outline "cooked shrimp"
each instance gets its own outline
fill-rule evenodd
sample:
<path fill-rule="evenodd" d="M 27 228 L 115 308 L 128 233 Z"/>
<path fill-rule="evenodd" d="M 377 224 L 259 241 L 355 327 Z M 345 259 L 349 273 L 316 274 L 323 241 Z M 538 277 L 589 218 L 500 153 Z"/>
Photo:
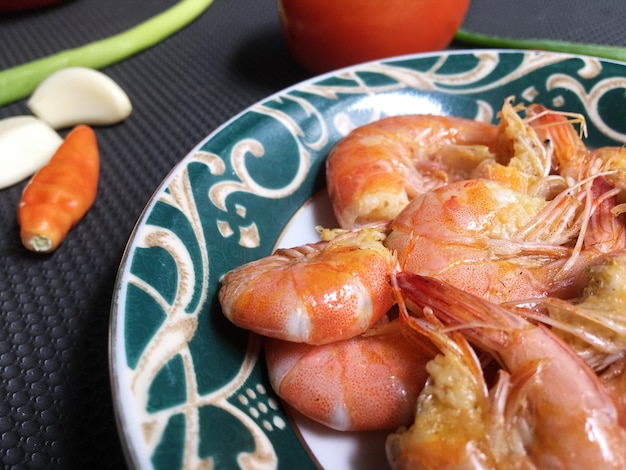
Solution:
<path fill-rule="evenodd" d="M 516 191 L 549 198 L 565 188 L 563 179 L 552 173 L 552 146 L 547 146 L 531 123 L 540 119 L 552 118 L 553 114 L 536 112 L 531 119 L 523 119 L 519 113 L 525 108 L 520 105 L 514 106 L 512 97 L 506 99 L 500 112 L 498 126 L 473 120 L 445 116 L 419 115 L 388 117 L 355 129 L 338 143 L 327 158 L 327 186 L 336 217 L 341 227 L 348 228 L 364 224 L 392 220 L 415 196 L 452 182 L 469 179 L 484 178 L 505 183 Z"/>
<path fill-rule="evenodd" d="M 586 135 L 586 126 L 584 116 L 577 114 L 560 112 L 551 110 L 540 104 L 530 104 L 526 111 L 527 121 L 535 130 L 541 140 L 547 143 L 553 151 L 552 170 L 572 182 L 580 181 L 590 176 L 588 170 L 591 154 L 581 138 Z M 574 123 L 578 123 L 581 127 L 580 131 L 575 130 Z"/>
<path fill-rule="evenodd" d="M 386 444 L 387 458 L 393 469 L 520 468 L 533 468 L 525 449 L 521 433 L 515 427 L 515 418 L 519 410 L 515 408 L 521 401 L 516 394 L 523 398 L 524 384 L 535 376 L 532 371 L 524 377 L 514 379 L 506 372 L 501 370 L 495 386 L 489 390 L 479 358 L 460 331 L 446 331 L 429 309 L 424 309 L 424 318 L 409 316 L 401 296 L 399 302 L 402 318 L 411 330 L 430 339 L 439 349 L 441 353 L 425 365 L 429 376 L 424 388 L 418 397 L 417 409 L 414 422 L 408 429 L 402 428 L 389 436 Z"/>
<path fill-rule="evenodd" d="M 472 174 L 472 178 L 484 178 L 503 183 L 515 191 L 534 196 L 540 196 L 546 199 L 551 199 L 566 187 L 562 178 L 552 174 L 552 154 L 551 147 L 546 145 L 540 138 L 535 129 L 519 114 L 525 109 L 523 105 L 513 105 L 513 98 L 509 97 L 504 102 L 499 114 L 498 132 L 495 150 L 495 159 L 482 161 Z"/>
<path fill-rule="evenodd" d="M 616 197 L 619 191 L 615 188 L 602 176 L 595 176 L 581 182 L 574 186 L 581 188 L 581 196 L 580 200 L 583 204 L 583 208 L 578 219 L 579 223 L 579 232 L 571 254 L 563 269 L 564 272 L 569 271 L 571 267 L 578 263 L 580 267 L 585 264 L 599 253 L 604 253 L 626 247 L 626 217 L 618 209 L 616 205 Z"/>
<path fill-rule="evenodd" d="M 571 295 L 564 300 L 550 297 L 533 301 L 529 299 L 523 301 L 528 308 L 534 308 L 548 315 L 535 317 L 555 327 L 555 331 L 564 338 L 593 369 L 599 371 L 605 368 L 626 352 L 626 216 L 622 213 L 614 213 L 617 206 L 614 188 L 602 177 L 595 177 L 590 188 L 590 197 L 593 203 L 590 216 L 583 235 L 583 249 L 580 254 L 580 274 L 572 286 Z"/>
<path fill-rule="evenodd" d="M 303 414 L 333 429 L 346 430 L 392 429 L 412 422 L 415 412 L 416 397 L 422 388 L 426 379 L 425 363 L 434 355 L 433 347 L 424 339 L 413 342 L 404 337 L 397 321 L 376 325 L 364 334 L 351 339 L 323 345 L 312 345 L 293 343 L 273 339 L 267 340 L 265 351 L 270 382 L 273 388 L 281 398 Z"/>
<path fill-rule="evenodd" d="M 523 389 L 514 408 L 517 412 L 515 417 L 511 418 L 523 441 L 524 449 L 538 468 L 566 468 L 570 469 L 609 468 L 626 468 L 626 430 L 620 426 L 616 409 L 601 381 L 574 351 L 545 327 L 534 325 L 507 309 L 474 296 L 438 280 L 411 274 L 399 273 L 397 281 L 403 295 L 420 308 L 429 310 L 446 326 L 460 331 L 477 347 L 492 354 L 512 377 L 531 377 L 524 381 Z"/>
<path fill-rule="evenodd" d="M 328 192 L 340 227 L 347 228 L 375 222 L 391 220 L 417 195 L 451 182 L 465 179 L 480 162 L 494 157 L 490 149 L 495 145 L 497 127 L 491 124 L 461 118 L 431 115 L 408 115 L 388 117 L 357 128 L 341 140 L 330 153 L 326 163 Z"/>
<path fill-rule="evenodd" d="M 617 190 L 619 204 L 626 203 L 626 150 L 623 146 L 615 147 L 608 146 L 590 150 L 581 139 L 586 135 L 586 126 L 584 116 L 578 114 L 555 111 L 538 104 L 533 104 L 528 107 L 526 120 L 537 133 L 540 139 L 545 140 L 553 151 L 553 172 L 558 173 L 569 180 L 570 184 L 597 176 L 604 176 Z M 575 129 L 574 124 L 579 124 L 580 132 Z"/>
<path fill-rule="evenodd" d="M 462 289 L 498 303 L 514 299 L 552 295 L 565 295 L 576 276 L 578 263 L 565 276 L 561 270 L 573 252 L 567 245 L 577 238 L 581 225 L 582 204 L 576 195 L 566 192 L 551 201 L 517 192 L 499 183 L 486 180 L 469 180 L 450 184 L 419 196 L 390 224 L 390 232 L 384 243 L 388 248 L 396 253 L 403 270 L 442 279 Z"/>
<path fill-rule="evenodd" d="M 596 371 L 602 371 L 626 354 L 626 249 L 594 257 L 584 273 L 587 278 L 581 296 L 567 301 L 550 297 L 537 300 L 533 308 L 547 312 L 547 317 L 534 317 L 552 326 L 555 333 L 559 335 Z"/>
<path fill-rule="evenodd" d="M 364 332 L 386 314 L 394 302 L 393 292 L 389 283 L 389 271 L 394 260 L 391 254 L 383 245 L 384 233 L 378 228 L 365 228 L 360 230 L 341 233 L 331 240 L 289 249 L 279 249 L 272 255 L 241 266 L 226 274 L 219 292 L 219 299 L 224 315 L 236 325 L 262 335 L 291 341 L 315 344 L 327 343 L 349 338 Z"/>

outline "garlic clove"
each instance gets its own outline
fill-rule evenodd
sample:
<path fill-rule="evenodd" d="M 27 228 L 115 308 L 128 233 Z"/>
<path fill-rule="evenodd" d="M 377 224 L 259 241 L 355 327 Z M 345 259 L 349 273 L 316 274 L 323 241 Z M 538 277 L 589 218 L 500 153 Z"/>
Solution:
<path fill-rule="evenodd" d="M 110 125 L 120 122 L 130 115 L 132 107 L 129 97 L 119 85 L 104 73 L 94 69 L 83 67 L 68 67 L 53 73 L 40 83 L 31 96 L 27 104 L 32 113 L 48 123 L 55 129 L 70 127 L 80 124 L 96 125 Z"/>
<path fill-rule="evenodd" d="M 16 116 L 0 120 L 0 190 L 11 186 L 25 179 L 33 174 L 47 163 L 61 144 L 63 140 L 61 136 L 45 122 L 33 116 Z"/>

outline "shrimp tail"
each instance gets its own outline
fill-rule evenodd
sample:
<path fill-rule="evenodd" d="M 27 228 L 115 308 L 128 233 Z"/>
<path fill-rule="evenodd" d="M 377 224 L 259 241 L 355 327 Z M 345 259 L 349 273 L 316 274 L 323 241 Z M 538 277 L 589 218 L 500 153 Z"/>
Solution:
<path fill-rule="evenodd" d="M 449 326 L 463 326 L 463 331 L 476 342 L 478 346 L 492 353 L 506 346 L 508 339 L 507 335 L 498 335 L 497 331 L 505 331 L 510 329 L 523 327 L 525 321 L 510 311 L 493 303 L 454 287 L 437 279 L 416 274 L 403 272 L 397 274 L 397 283 L 402 292 L 414 303 L 423 309 L 427 308 L 437 312 L 437 317 L 445 324 Z M 497 334 L 484 334 L 485 330 L 490 330 Z"/>

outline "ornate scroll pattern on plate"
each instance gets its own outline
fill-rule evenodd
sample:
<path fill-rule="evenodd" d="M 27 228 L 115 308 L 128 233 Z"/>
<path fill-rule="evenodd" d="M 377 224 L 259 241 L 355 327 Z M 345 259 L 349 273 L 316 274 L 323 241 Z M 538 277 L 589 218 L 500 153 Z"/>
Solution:
<path fill-rule="evenodd" d="M 206 242 L 205 231 L 207 221 L 202 220 L 187 166 L 172 177 L 165 191 L 161 192 L 149 216 L 136 237 L 136 252 L 128 281 L 127 314 L 137 322 L 143 321 L 135 313 L 148 314 L 144 321 L 149 325 L 152 314 L 157 316 L 150 337 L 135 336 L 129 327 L 126 333 L 127 350 L 139 350 L 135 358 L 130 358 L 131 390 L 147 451 L 160 466 L 168 467 L 173 464 L 182 468 L 196 468 L 239 465 L 243 468 L 278 468 L 278 456 L 270 436 L 289 428 L 275 397 L 269 393 L 258 371 L 260 340 L 255 336 L 250 336 L 240 353 L 242 357 L 230 358 L 232 364 L 225 366 L 227 378 L 210 377 L 212 384 L 207 388 L 206 367 L 201 361 L 208 345 L 193 347 L 194 341 L 202 340 L 202 317 L 207 315 L 207 294 L 218 282 L 209 269 L 211 244 Z M 209 446 L 203 444 L 213 434 L 233 434 L 229 445 Z M 195 159 L 202 162 L 214 173 L 220 174 L 220 163 L 214 159 L 201 154 Z M 141 342 L 141 347 L 132 345 Z"/>
<path fill-rule="evenodd" d="M 198 443 L 199 425 L 198 406 L 202 401 L 191 385 L 195 383 L 195 369 L 188 345 L 196 333 L 198 326 L 198 317 L 205 300 L 208 268 L 208 258 L 201 224 L 192 197 L 186 172 L 184 171 L 174 177 L 167 190 L 161 194 L 154 208 L 173 209 L 184 216 L 196 240 L 199 255 L 196 259 L 175 227 L 146 223 L 137 236 L 137 250 L 145 250 L 148 255 L 155 250 L 162 258 L 160 269 L 172 269 L 175 275 L 171 279 L 174 283 L 172 292 L 159 288 L 157 266 L 150 266 L 149 276 L 134 274 L 142 271 L 141 258 L 133 260 L 129 284 L 154 301 L 154 309 L 162 312 L 162 321 L 156 327 L 144 350 L 138 357 L 132 370 L 131 389 L 135 400 L 144 440 L 152 455 L 165 437 L 173 416 L 185 416 L 185 431 L 189 437 L 185 442 L 183 453 L 184 467 L 199 468 L 198 455 Z M 172 376 L 171 380 L 185 391 L 185 399 L 169 407 L 150 413 L 151 389 L 159 376 L 169 367 Z M 197 288 L 200 296 L 191 312 L 189 308 Z M 180 378 L 173 370 L 177 364 L 182 364 Z M 128 307 L 132 309 L 134 296 L 129 295 Z M 135 339 L 128 337 L 127 344 Z M 166 262 L 170 260 L 174 263 L 170 266 Z"/>
<path fill-rule="evenodd" d="M 207 153 L 205 157 L 220 160 L 219 170 L 214 175 L 224 175 L 227 167 L 236 177 L 219 179 L 209 190 L 209 201 L 225 213 L 229 212 L 225 201 L 234 193 L 249 193 L 264 199 L 282 199 L 290 197 L 304 182 L 313 163 L 330 143 L 361 124 L 378 119 L 386 114 L 429 112 L 454 114 L 457 108 L 442 108 L 440 94 L 446 94 L 444 101 L 455 102 L 454 96 L 468 96 L 474 103 L 470 107 L 466 101 L 459 102 L 458 114 L 485 121 L 494 121 L 506 94 L 515 95 L 518 101 L 530 102 L 544 99 L 551 92 L 548 105 L 558 109 L 583 108 L 593 125 L 609 138 L 626 142 L 626 135 L 616 131 L 603 121 L 599 103 L 607 92 L 626 87 L 626 78 L 612 77 L 596 82 L 604 70 L 602 61 L 594 58 L 532 52 L 514 54 L 486 51 L 473 54 L 456 54 L 369 64 L 342 72 L 327 79 L 305 83 L 295 90 L 288 91 L 267 102 L 256 105 L 249 112 L 264 116 L 288 132 L 298 148 L 293 152 L 295 169 L 292 178 L 276 188 L 270 188 L 256 181 L 248 168 L 249 157 L 271 159 L 262 140 L 246 138 L 236 142 L 224 162 L 218 155 Z M 218 217 L 216 223 L 222 236 L 227 237 L 239 231 L 241 247 L 255 248 L 261 243 L 257 222 L 235 227 L 227 220 Z M 317 134 L 313 138 L 302 123 L 303 119 L 290 113 L 293 109 L 292 104 L 317 124 Z M 234 212 L 243 220 L 249 212 L 245 206 L 237 205 Z M 333 103 L 347 102 L 347 109 L 333 112 Z M 561 64 L 571 63 L 569 74 L 559 73 Z M 572 98 L 567 102 L 561 92 L 569 92 Z M 439 95 L 432 100 L 433 92 Z"/>
<path fill-rule="evenodd" d="M 133 251 L 129 254 L 130 273 L 121 283 L 125 292 L 123 340 L 133 403 L 133 418 L 140 426 L 143 443 L 134 445 L 146 452 L 155 468 L 197 468 L 238 465 L 249 468 L 275 468 L 307 465 L 306 456 L 273 395 L 261 370 L 259 338 L 245 334 L 225 322 L 215 299 L 222 274 L 240 263 L 269 253 L 290 217 L 310 198 L 330 147 L 354 127 L 390 114 L 425 112 L 463 115 L 489 121 L 494 120 L 504 98 L 514 95 L 518 101 L 537 102 L 586 115 L 596 142 L 626 142 L 621 120 L 626 82 L 623 65 L 561 54 L 482 51 L 407 57 L 363 65 L 303 83 L 254 106 L 206 139 L 197 151 L 181 162 L 142 220 L 136 232 Z"/>

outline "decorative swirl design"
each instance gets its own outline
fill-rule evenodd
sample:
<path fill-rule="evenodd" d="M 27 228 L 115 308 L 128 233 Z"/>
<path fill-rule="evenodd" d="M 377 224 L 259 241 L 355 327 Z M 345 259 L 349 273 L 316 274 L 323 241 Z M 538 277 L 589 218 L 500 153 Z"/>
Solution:
<path fill-rule="evenodd" d="M 318 187 L 326 154 L 337 140 L 355 127 L 388 114 L 423 112 L 463 115 L 492 122 L 505 97 L 513 95 L 520 101 L 536 101 L 585 114 L 597 143 L 626 142 L 626 133 L 615 126 L 620 121 L 626 83 L 623 65 L 590 58 L 538 52 L 462 52 L 404 57 L 360 66 L 298 85 L 254 106 L 205 140 L 199 149 L 182 161 L 149 208 L 133 236 L 133 246 L 125 262 L 129 268 L 119 282 L 119 294 L 113 311 L 120 325 L 113 346 L 122 352 L 123 360 L 113 361 L 114 379 L 128 401 L 120 397 L 122 424 L 139 430 L 140 439 L 129 442 L 133 454 L 157 467 L 188 468 L 238 465 L 245 468 L 314 467 L 267 385 L 260 362 L 260 340 L 242 333 L 224 320 L 214 298 L 222 275 L 240 263 L 269 253 L 290 218 Z"/>
<path fill-rule="evenodd" d="M 609 93 L 619 89 L 626 90 L 626 78 L 620 77 L 607 78 L 599 81 L 587 92 L 583 85 L 578 81 L 567 75 L 561 74 L 555 74 L 550 76 L 547 82 L 547 89 L 551 90 L 555 89 L 568 90 L 575 94 L 581 101 L 587 111 L 587 119 L 605 135 L 617 142 L 626 143 L 626 133 L 615 130 L 605 123 L 600 112 L 602 108 L 600 101 Z"/>

